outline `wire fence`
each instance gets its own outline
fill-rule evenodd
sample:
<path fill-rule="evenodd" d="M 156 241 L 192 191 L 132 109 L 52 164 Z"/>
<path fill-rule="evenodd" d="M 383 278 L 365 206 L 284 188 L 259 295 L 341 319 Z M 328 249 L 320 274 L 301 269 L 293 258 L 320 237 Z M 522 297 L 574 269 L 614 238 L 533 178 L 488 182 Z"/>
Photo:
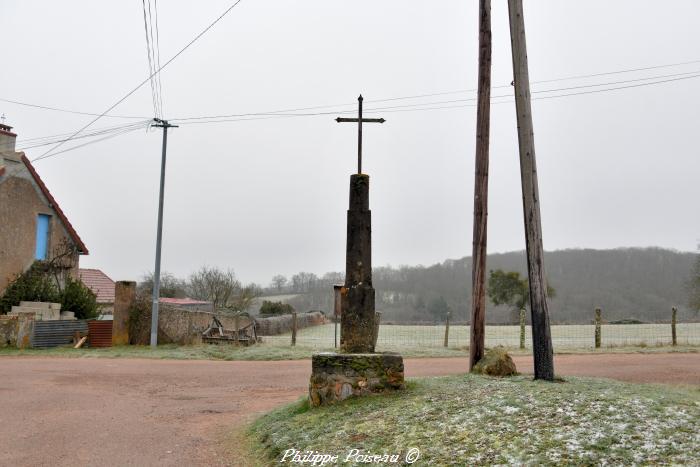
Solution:
<path fill-rule="evenodd" d="M 448 348 L 468 348 L 470 328 L 466 325 L 450 325 L 446 339 L 446 325 L 404 325 L 382 324 L 379 329 L 376 351 L 403 351 L 421 349 L 435 349 L 444 348 L 446 342 Z M 645 347 L 673 345 L 673 332 L 671 323 L 658 323 L 654 324 L 600 324 L 600 349 L 633 346 Z M 551 331 L 553 344 L 555 351 L 596 348 L 596 324 L 588 325 L 551 325 Z M 521 325 L 486 325 L 486 347 L 501 345 L 509 349 L 532 348 L 531 325 L 524 326 L 524 347 L 521 347 Z M 340 324 L 336 338 L 335 323 L 331 323 L 297 330 L 296 345 L 322 349 L 332 349 L 340 339 Z M 676 344 L 680 346 L 700 346 L 700 323 L 676 323 Z M 263 337 L 263 344 L 278 346 L 291 346 L 291 333 Z"/>

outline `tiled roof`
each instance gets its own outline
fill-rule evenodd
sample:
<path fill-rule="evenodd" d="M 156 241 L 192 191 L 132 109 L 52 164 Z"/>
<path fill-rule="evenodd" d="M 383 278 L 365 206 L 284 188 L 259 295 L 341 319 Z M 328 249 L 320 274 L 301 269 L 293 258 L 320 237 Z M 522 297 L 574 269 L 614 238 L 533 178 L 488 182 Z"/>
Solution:
<path fill-rule="evenodd" d="M 68 233 L 72 238 L 75 243 L 79 253 L 86 255 L 88 254 L 88 249 L 80 238 L 77 233 L 44 183 L 36 171 L 27 157 L 22 153 L 21 159 L 46 198 L 47 198 L 50 205 L 56 212 Z"/>
<path fill-rule="evenodd" d="M 79 276 L 82 282 L 96 294 L 98 303 L 114 303 L 115 297 L 115 282 L 99 269 L 81 269 L 79 271 Z"/>

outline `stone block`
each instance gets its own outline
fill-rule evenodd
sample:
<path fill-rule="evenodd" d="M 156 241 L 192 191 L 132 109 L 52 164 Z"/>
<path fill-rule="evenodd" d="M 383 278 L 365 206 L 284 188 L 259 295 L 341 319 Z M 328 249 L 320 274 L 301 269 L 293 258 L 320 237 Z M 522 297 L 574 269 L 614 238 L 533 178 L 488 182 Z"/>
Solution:
<path fill-rule="evenodd" d="M 60 314 L 60 320 L 75 320 L 75 313 L 71 311 L 61 311 Z"/>
<path fill-rule="evenodd" d="M 319 353 L 312 356 L 312 373 L 309 386 L 309 399 L 312 406 L 330 405 L 351 397 L 363 396 L 391 392 L 405 388 L 403 358 L 399 354 L 389 353 L 345 354 L 337 353 Z"/>
<path fill-rule="evenodd" d="M 517 375 L 517 370 L 514 362 L 504 347 L 498 346 L 487 351 L 482 359 L 476 364 L 472 370 L 472 372 L 492 376 L 508 376 Z"/>
<path fill-rule="evenodd" d="M 20 304 L 21 307 L 34 308 L 43 309 L 56 310 L 60 311 L 61 307 L 61 303 L 41 302 L 21 301 Z"/>

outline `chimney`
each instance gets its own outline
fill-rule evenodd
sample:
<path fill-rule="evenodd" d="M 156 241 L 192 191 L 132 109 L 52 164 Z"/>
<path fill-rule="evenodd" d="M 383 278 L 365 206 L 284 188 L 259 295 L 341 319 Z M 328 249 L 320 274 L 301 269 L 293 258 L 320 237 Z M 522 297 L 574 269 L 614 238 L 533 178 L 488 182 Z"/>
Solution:
<path fill-rule="evenodd" d="M 17 135 L 11 131 L 13 127 L 4 124 L 4 115 L 3 117 L 3 121 L 0 125 L 0 152 L 15 152 L 15 144 Z"/>

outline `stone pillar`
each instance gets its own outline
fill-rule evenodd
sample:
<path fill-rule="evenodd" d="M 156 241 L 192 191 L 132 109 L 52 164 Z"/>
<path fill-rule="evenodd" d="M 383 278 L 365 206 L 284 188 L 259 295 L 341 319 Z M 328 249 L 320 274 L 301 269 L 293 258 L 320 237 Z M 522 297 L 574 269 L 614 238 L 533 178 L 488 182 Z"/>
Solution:
<path fill-rule="evenodd" d="M 115 301 L 113 311 L 112 345 L 129 345 L 129 331 L 128 327 L 130 310 L 134 302 L 136 293 L 136 282 L 130 281 L 117 281 L 115 287 Z"/>
<path fill-rule="evenodd" d="M 342 291 L 341 302 L 342 311 L 341 316 L 341 351 L 349 353 L 374 353 L 375 299 L 375 291 L 372 285 L 371 243 L 371 212 L 369 208 L 369 176 L 365 174 L 353 174 L 350 181 L 349 209 L 347 213 L 346 275 L 345 286 Z"/>

